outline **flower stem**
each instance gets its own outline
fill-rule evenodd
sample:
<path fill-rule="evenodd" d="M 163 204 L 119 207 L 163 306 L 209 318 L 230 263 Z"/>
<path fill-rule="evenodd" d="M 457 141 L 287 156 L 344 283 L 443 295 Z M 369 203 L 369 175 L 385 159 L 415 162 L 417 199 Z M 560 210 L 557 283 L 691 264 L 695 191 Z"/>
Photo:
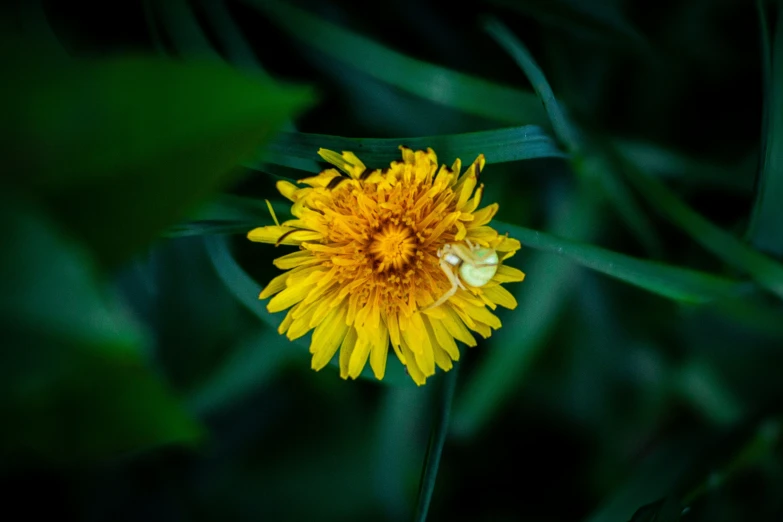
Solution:
<path fill-rule="evenodd" d="M 416 510 L 414 522 L 422 522 L 426 520 L 434 489 L 442 452 L 448 431 L 451 409 L 458 375 L 459 363 L 452 370 L 446 373 L 442 394 L 439 401 L 427 451 L 424 462 Z"/>

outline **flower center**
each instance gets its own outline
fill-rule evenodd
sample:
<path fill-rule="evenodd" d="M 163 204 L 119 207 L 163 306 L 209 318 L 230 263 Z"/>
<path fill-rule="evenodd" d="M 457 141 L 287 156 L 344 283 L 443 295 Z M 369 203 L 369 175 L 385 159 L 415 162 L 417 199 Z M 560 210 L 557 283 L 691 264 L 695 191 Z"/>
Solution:
<path fill-rule="evenodd" d="M 388 224 L 381 230 L 373 235 L 368 251 L 374 256 L 375 260 L 378 264 L 377 268 L 378 272 L 383 272 L 391 268 L 398 270 L 402 269 L 415 254 L 416 246 L 416 241 L 410 229 L 403 226 L 392 224 Z"/>

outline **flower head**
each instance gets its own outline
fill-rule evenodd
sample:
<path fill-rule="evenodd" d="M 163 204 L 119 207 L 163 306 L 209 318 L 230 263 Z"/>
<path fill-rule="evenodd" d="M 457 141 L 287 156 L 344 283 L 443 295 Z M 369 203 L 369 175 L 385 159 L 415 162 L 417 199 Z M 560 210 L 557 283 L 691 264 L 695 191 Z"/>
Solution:
<path fill-rule="evenodd" d="M 351 152 L 338 153 L 321 148 L 318 155 L 340 169 L 330 168 L 313 177 L 301 180 L 302 188 L 283 180 L 276 184 L 281 194 L 291 201 L 293 220 L 252 230 L 247 236 L 251 241 L 298 246 L 299 250 L 276 259 L 275 265 L 286 272 L 273 279 L 260 295 L 261 300 L 273 296 L 266 308 L 271 312 L 289 310 L 278 331 L 293 340 L 312 330 L 312 369 L 321 370 L 339 350 L 340 377 L 356 379 L 368 361 L 377 379 L 384 377 L 389 344 L 418 386 L 435 373 L 435 365 L 447 372 L 460 355 L 456 341 L 475 347 L 474 331 L 486 339 L 502 322 L 491 312 L 499 305 L 513 310 L 517 305 L 515 298 L 500 284 L 524 280 L 524 273 L 503 263 L 521 247 L 519 241 L 500 234 L 488 225 L 498 209 L 497 203 L 478 209 L 484 187 L 477 182 L 486 160 L 481 154 L 460 177 L 461 164 L 458 158 L 451 168 L 440 166 L 433 150 L 415 151 L 401 146 L 402 161 L 391 162 L 390 168 L 370 170 Z"/>

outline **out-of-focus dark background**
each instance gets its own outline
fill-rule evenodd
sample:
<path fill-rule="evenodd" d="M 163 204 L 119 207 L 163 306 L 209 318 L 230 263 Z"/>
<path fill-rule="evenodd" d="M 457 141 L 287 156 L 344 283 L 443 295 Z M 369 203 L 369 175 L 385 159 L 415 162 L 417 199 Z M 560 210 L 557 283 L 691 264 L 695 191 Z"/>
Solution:
<path fill-rule="evenodd" d="M 528 274 L 524 283 L 509 285 L 520 306 L 498 312 L 504 327 L 473 349 L 463 348 L 451 420 L 428 520 L 462 521 L 601 522 L 783 520 L 783 456 L 780 436 L 783 354 L 783 24 L 783 9 L 777 1 L 494 0 L 445 7 L 429 2 L 171 0 L 158 2 L 19 2 L 4 8 L 3 151 L 0 325 L 5 337 L 0 358 L 0 477 L 8 515 L 18 506 L 32 517 L 56 511 L 59 520 L 306 520 L 311 521 L 410 520 L 414 513 L 425 454 L 443 385 L 442 371 L 420 389 L 404 378 L 341 380 L 334 366 L 312 372 L 306 343 L 291 343 L 274 330 L 282 317 L 268 315 L 255 296 L 277 272 L 270 262 L 286 248 L 250 243 L 244 236 L 250 228 L 271 223 L 263 198 L 286 213 L 274 181 L 303 178 L 322 167 L 317 156 L 300 157 L 310 133 L 347 138 L 413 138 L 437 136 L 449 165 L 460 148 L 452 135 L 531 125 L 565 152 L 487 164 L 484 202 L 499 202 L 498 221 L 601 247 L 592 265 L 573 248 L 523 248 L 509 263 Z M 530 50 L 578 136 L 578 150 L 561 140 L 527 77 L 491 29 L 499 20 Z M 708 299 L 660 295 L 682 280 L 645 263 L 640 282 L 606 251 L 696 271 L 683 277 L 699 296 L 731 286 L 737 299 L 722 307 Z"/>

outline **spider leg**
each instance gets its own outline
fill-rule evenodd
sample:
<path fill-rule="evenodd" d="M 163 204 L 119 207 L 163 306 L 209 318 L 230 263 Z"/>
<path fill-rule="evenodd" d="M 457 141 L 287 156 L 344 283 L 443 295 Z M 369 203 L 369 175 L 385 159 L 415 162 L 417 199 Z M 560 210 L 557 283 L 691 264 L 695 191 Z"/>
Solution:
<path fill-rule="evenodd" d="M 422 310 L 425 311 L 439 306 L 445 302 L 456 293 L 458 287 L 464 287 L 459 279 L 451 269 L 451 265 L 448 264 L 445 259 L 441 259 L 440 266 L 448 278 L 452 285 L 452 287 L 435 302 Z"/>

